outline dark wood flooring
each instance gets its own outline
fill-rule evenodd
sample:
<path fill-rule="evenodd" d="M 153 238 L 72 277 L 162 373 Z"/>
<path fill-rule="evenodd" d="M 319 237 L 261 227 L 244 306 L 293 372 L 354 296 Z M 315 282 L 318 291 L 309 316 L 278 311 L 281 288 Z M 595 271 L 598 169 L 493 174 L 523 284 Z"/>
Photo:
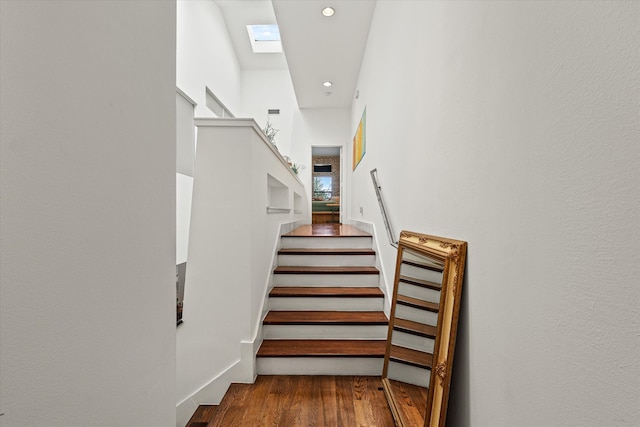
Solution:
<path fill-rule="evenodd" d="M 426 406 L 428 391 L 426 388 L 388 379 L 386 380 L 386 393 L 390 394 L 393 404 L 392 413 L 395 409 L 396 416 L 402 421 L 399 424 L 409 427 L 423 427 L 426 410 Z"/>
<path fill-rule="evenodd" d="M 341 376 L 259 376 L 254 384 L 232 384 L 220 405 L 214 406 L 200 406 L 186 427 L 260 427 L 265 426 L 298 427 L 394 427 L 394 421 L 383 391 L 380 377 Z"/>

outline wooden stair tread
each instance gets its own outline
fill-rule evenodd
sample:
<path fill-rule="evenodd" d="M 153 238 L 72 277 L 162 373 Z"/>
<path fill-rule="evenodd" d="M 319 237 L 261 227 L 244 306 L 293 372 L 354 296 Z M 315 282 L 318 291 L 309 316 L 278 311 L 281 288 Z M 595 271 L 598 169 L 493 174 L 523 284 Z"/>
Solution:
<path fill-rule="evenodd" d="M 431 369 L 432 365 L 433 356 L 432 354 L 412 349 L 395 345 L 391 345 L 389 359 L 396 362 L 418 367 L 427 369 Z"/>
<path fill-rule="evenodd" d="M 350 297 L 373 298 L 382 298 L 384 295 L 380 288 L 368 287 L 274 287 L 270 292 L 269 297 Z"/>
<path fill-rule="evenodd" d="M 442 284 L 440 283 L 432 282 L 419 279 L 401 275 L 399 278 L 400 282 L 406 283 L 418 286 L 425 288 L 436 290 L 441 290 Z"/>
<path fill-rule="evenodd" d="M 375 251 L 373 249 L 361 248 L 363 249 L 357 248 L 283 248 L 278 251 L 278 255 L 375 255 Z"/>
<path fill-rule="evenodd" d="M 429 311 L 434 312 L 438 312 L 439 308 L 439 304 L 419 299 L 411 297 L 404 295 L 397 295 L 397 303 L 415 308 Z"/>
<path fill-rule="evenodd" d="M 280 266 L 274 269 L 274 274 L 365 274 L 379 274 L 379 270 L 375 267 L 367 266 Z"/>
<path fill-rule="evenodd" d="M 257 357 L 380 357 L 384 357 L 386 346 L 386 340 L 264 340 L 260 348 L 257 353 Z"/>
<path fill-rule="evenodd" d="M 380 311 L 269 311 L 264 319 L 263 324 L 268 325 L 284 325 L 288 324 L 305 325 L 388 325 L 388 320 L 384 312 Z"/>
<path fill-rule="evenodd" d="M 403 332 L 415 335 L 434 339 L 436 335 L 436 327 L 429 325 L 405 319 L 395 318 L 394 325 L 393 329 Z"/>

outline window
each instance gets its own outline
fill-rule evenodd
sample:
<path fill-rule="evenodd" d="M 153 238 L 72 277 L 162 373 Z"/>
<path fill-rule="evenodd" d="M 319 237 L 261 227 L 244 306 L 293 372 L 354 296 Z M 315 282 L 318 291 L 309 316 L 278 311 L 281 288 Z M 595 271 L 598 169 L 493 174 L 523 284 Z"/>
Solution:
<path fill-rule="evenodd" d="M 332 176 L 317 176 L 313 178 L 313 198 L 316 200 L 330 200 L 332 197 Z"/>
<path fill-rule="evenodd" d="M 282 53 L 282 47 L 278 25 L 247 25 L 247 29 L 252 47 L 254 53 Z"/>

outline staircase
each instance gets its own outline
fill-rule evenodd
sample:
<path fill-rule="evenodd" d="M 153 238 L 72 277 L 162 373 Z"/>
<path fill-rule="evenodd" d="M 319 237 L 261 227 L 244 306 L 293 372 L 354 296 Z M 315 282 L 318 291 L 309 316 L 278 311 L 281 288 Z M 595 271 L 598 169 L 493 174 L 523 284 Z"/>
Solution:
<path fill-rule="evenodd" d="M 268 299 L 268 312 L 263 321 L 263 342 L 257 354 L 257 373 L 261 375 L 381 375 L 385 350 L 388 320 L 383 311 L 384 295 L 379 287 L 379 272 L 375 265 L 376 255 L 372 248 L 372 236 L 348 225 L 329 224 L 306 225 L 281 236 L 281 248 L 278 253 L 278 266 L 273 272 L 273 286 Z"/>

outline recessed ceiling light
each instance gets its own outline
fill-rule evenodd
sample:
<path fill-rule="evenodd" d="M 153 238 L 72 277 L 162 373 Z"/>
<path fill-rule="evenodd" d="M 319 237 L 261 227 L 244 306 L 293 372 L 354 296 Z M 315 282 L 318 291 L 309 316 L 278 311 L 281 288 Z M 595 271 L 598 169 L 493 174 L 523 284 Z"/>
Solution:
<path fill-rule="evenodd" d="M 327 87 L 331 87 L 333 83 L 330 81 L 324 81 L 323 84 L 323 86 Z"/>
<path fill-rule="evenodd" d="M 322 9 L 322 15 L 326 17 L 330 17 L 334 15 L 335 11 L 335 9 L 331 7 L 324 7 L 326 8 Z"/>

